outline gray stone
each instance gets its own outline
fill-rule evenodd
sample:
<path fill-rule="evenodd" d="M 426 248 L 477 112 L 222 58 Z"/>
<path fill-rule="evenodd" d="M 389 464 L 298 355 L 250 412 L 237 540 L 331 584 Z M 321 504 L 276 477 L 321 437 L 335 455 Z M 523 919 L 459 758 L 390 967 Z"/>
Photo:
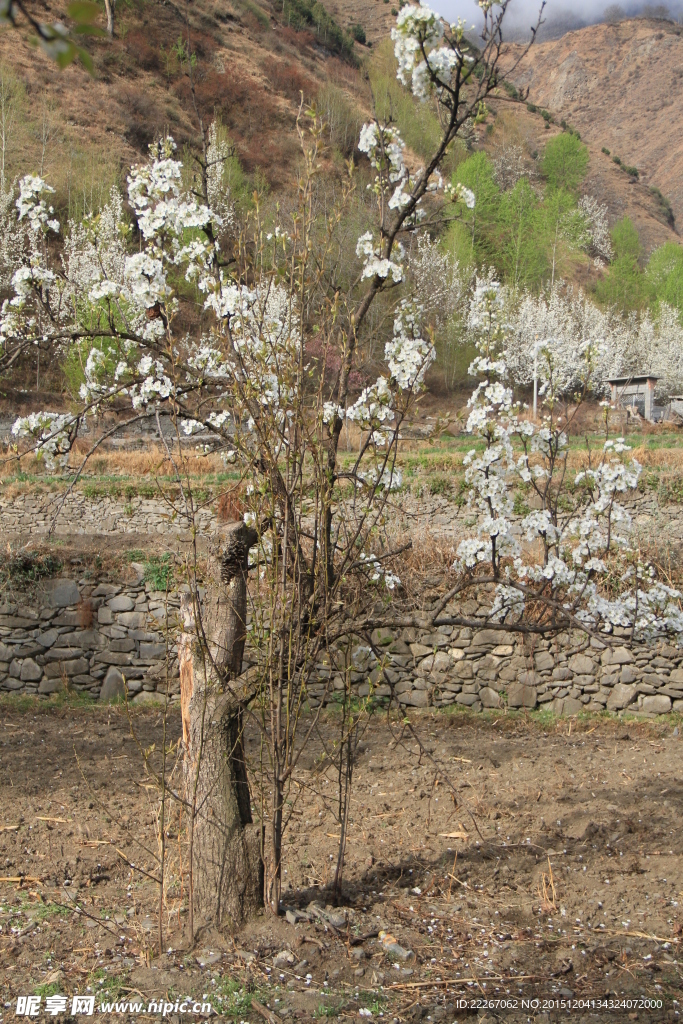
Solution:
<path fill-rule="evenodd" d="M 82 657 L 82 649 L 79 647 L 53 647 L 45 654 L 45 662 L 73 660 L 72 659 Z"/>
<path fill-rule="evenodd" d="M 133 610 L 135 606 L 134 601 L 129 597 L 125 595 L 119 595 L 108 600 L 107 603 L 108 607 L 114 612 L 128 612 Z"/>
<path fill-rule="evenodd" d="M 105 702 L 111 702 L 125 698 L 125 684 L 123 676 L 114 666 L 110 666 L 105 677 L 100 693 L 100 701 Z"/>
<path fill-rule="evenodd" d="M 95 655 L 95 661 L 102 664 L 113 665 L 127 665 L 131 664 L 132 658 L 129 653 L 110 651 L 106 651 L 100 652 Z"/>
<path fill-rule="evenodd" d="M 88 672 L 89 664 L 85 658 L 72 659 L 74 660 L 48 662 L 45 667 L 45 674 L 47 678 L 60 678 L 65 675 L 70 677 L 79 674 L 85 674 Z"/>
<path fill-rule="evenodd" d="M 120 639 L 112 640 L 108 648 L 112 651 L 122 653 L 129 653 L 135 650 L 135 642 L 127 637 Z"/>
<path fill-rule="evenodd" d="M 71 606 L 79 603 L 81 599 L 77 584 L 72 580 L 61 578 L 48 580 L 43 583 L 43 589 L 46 595 L 48 604 L 54 608 L 62 608 Z"/>
<path fill-rule="evenodd" d="M 673 710 L 677 712 L 683 712 L 683 698 L 678 700 L 674 700 L 673 705 Z"/>
<path fill-rule="evenodd" d="M 93 597 L 110 597 L 116 594 L 120 591 L 121 587 L 116 585 L 111 584 L 101 583 L 97 587 L 92 594 Z"/>
<path fill-rule="evenodd" d="M 111 609 L 107 606 L 102 605 L 98 610 L 98 622 L 102 625 L 109 625 L 113 623 L 113 614 Z"/>
<path fill-rule="evenodd" d="M 36 638 L 36 642 L 42 647 L 46 649 L 52 647 L 59 637 L 59 632 L 53 628 L 41 633 L 40 632 Z"/>
<path fill-rule="evenodd" d="M 583 675 L 590 675 L 594 674 L 596 670 L 596 666 L 592 659 L 584 654 L 576 654 L 570 658 L 568 665 L 572 672 Z"/>
<path fill-rule="evenodd" d="M 10 665 L 9 670 L 9 676 L 19 679 L 21 675 L 21 661 L 17 659 L 13 659 Z"/>
<path fill-rule="evenodd" d="M 651 685 L 657 689 L 668 684 L 669 680 L 666 676 L 659 675 L 652 673 L 645 673 L 642 678 L 644 683 Z"/>
<path fill-rule="evenodd" d="M 8 677 L 2 684 L 2 688 L 6 690 L 19 690 L 24 688 L 25 684 L 19 678 L 15 678 Z M 683 700 L 677 703 L 683 704 Z"/>
<path fill-rule="evenodd" d="M 423 644 L 415 642 L 410 644 L 410 649 L 415 659 L 420 659 L 433 654 L 433 650 Z"/>
<path fill-rule="evenodd" d="M 135 628 L 142 628 L 146 623 L 146 614 L 144 613 L 130 611 L 121 613 L 117 617 L 117 621 L 122 625 Z"/>
<path fill-rule="evenodd" d="M 520 673 L 517 681 L 523 685 L 532 687 L 537 686 L 541 683 L 541 679 L 537 672 L 531 670 Z"/>
<path fill-rule="evenodd" d="M 32 658 L 26 658 L 21 665 L 20 679 L 23 681 L 30 681 L 34 682 L 42 679 L 43 671 Z"/>
<path fill-rule="evenodd" d="M 371 632 L 371 637 L 372 643 L 376 646 L 388 646 L 394 641 L 395 637 L 393 633 L 389 629 L 381 628 L 377 628 Z"/>
<path fill-rule="evenodd" d="M 563 700 L 562 715 L 564 717 L 572 716 L 577 714 L 583 709 L 583 705 L 582 701 L 571 697 L 568 697 Z"/>
<path fill-rule="evenodd" d="M 656 714 L 665 714 L 671 711 L 672 703 L 671 698 L 663 694 L 656 694 L 658 695 L 646 696 L 643 699 L 643 711 Z"/>
<path fill-rule="evenodd" d="M 433 671 L 440 672 L 448 672 L 452 667 L 453 662 L 449 654 L 439 650 L 434 656 Z"/>
<path fill-rule="evenodd" d="M 669 678 L 671 683 L 683 683 L 683 668 L 677 668 L 672 671 Z"/>
<path fill-rule="evenodd" d="M 623 667 L 620 674 L 620 681 L 624 684 L 629 684 L 635 682 L 639 676 L 638 672 L 632 665 L 628 664 Z"/>
<path fill-rule="evenodd" d="M 55 626 L 79 627 L 81 623 L 81 611 L 69 611 L 67 612 L 62 612 L 54 617 L 53 624 Z"/>
<path fill-rule="evenodd" d="M 471 706 L 479 702 L 479 694 L 471 692 L 461 692 L 456 697 L 456 703 L 466 706 Z"/>
<path fill-rule="evenodd" d="M 534 708 L 537 703 L 537 690 L 535 686 L 525 684 L 518 682 L 512 682 L 508 689 L 508 697 L 507 702 L 509 707 L 523 707 Z"/>
<path fill-rule="evenodd" d="M 61 691 L 64 687 L 61 677 L 50 678 L 44 677 L 40 683 L 38 689 L 38 693 L 43 694 L 49 694 Z"/>
<path fill-rule="evenodd" d="M 429 655 L 421 660 L 417 666 L 416 670 L 416 674 L 421 677 L 426 677 L 431 673 L 434 662 L 434 655 Z"/>
<path fill-rule="evenodd" d="M 151 703 L 163 703 L 164 699 L 163 695 L 148 691 L 143 690 L 134 697 L 134 704 Z M 319 702 L 310 701 L 311 706 L 317 706 Z"/>
<path fill-rule="evenodd" d="M 552 670 L 555 664 L 553 656 L 548 651 L 541 651 L 535 655 L 535 666 L 538 671 Z"/>
<path fill-rule="evenodd" d="M 602 653 L 601 660 L 603 666 L 612 665 L 622 665 L 631 664 L 634 660 L 633 654 L 625 647 L 621 646 L 613 649 L 608 648 Z"/>
<path fill-rule="evenodd" d="M 402 693 L 399 698 L 399 702 L 406 705 L 418 707 L 425 707 L 429 705 L 429 696 L 426 690 L 413 690 L 409 692 Z"/>
<path fill-rule="evenodd" d="M 476 632 L 472 638 L 471 645 L 474 647 L 478 647 L 503 644 L 509 637 L 509 633 L 503 630 L 488 629 L 484 629 Z"/>
<path fill-rule="evenodd" d="M 617 683 L 614 687 L 607 701 L 607 709 L 611 711 L 616 711 L 624 709 L 628 706 L 635 700 L 637 691 L 635 684 L 629 684 Z"/>
<path fill-rule="evenodd" d="M 71 635 L 72 642 L 78 643 L 79 647 L 84 650 L 89 649 L 96 649 L 105 645 L 101 632 L 96 629 L 87 629 Z"/>
<path fill-rule="evenodd" d="M 484 707 L 491 708 L 495 708 L 499 707 L 501 703 L 499 695 L 496 691 L 488 687 L 482 687 L 479 693 L 479 697 Z"/>

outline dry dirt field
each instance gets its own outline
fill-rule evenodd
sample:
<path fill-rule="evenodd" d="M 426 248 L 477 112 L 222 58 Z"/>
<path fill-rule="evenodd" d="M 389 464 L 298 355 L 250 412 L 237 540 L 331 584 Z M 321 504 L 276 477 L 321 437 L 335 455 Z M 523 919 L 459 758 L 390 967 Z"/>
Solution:
<path fill-rule="evenodd" d="M 178 1010 L 183 995 L 209 1002 L 220 1019 L 246 1022 L 315 1019 L 408 1021 L 512 1020 L 678 1020 L 683 991 L 680 945 L 683 916 L 683 788 L 679 729 L 668 723 L 596 719 L 574 722 L 515 716 L 427 713 L 410 716 L 424 743 L 422 757 L 406 726 L 380 713 L 369 723 L 356 772 L 343 901 L 334 909 L 325 888 L 336 852 L 335 779 L 320 769 L 322 746 L 334 737 L 337 725 L 331 711 L 296 775 L 298 792 L 287 837 L 284 901 L 293 920 L 313 902 L 317 905 L 296 923 L 263 915 L 233 936 L 203 931 L 190 949 L 182 905 L 188 880 L 172 819 L 168 826 L 170 893 L 164 917 L 164 955 L 156 950 L 158 887 L 137 869 L 157 871 L 140 843 L 155 851 L 156 798 L 123 708 L 0 704 L 0 1021 L 14 1020 L 17 996 L 40 994 L 42 1020 L 47 996 L 60 994 L 71 996 L 94 993 L 96 1017 L 114 1020 L 151 1018 L 129 1008 L 102 1009 L 104 1003 L 164 1000 L 168 1020 L 199 1020 Z M 151 706 L 136 713 L 134 727 L 143 748 L 161 749 L 162 715 Z M 386 930 L 411 956 L 399 961 L 386 948 Z M 179 733 L 179 716 L 169 720 L 173 740 Z"/>

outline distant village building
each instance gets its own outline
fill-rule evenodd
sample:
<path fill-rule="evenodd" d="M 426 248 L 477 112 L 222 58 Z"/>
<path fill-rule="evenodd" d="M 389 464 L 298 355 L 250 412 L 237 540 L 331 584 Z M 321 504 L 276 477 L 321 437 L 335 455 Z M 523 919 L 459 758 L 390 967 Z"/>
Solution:
<path fill-rule="evenodd" d="M 656 418 L 655 411 L 654 394 L 655 386 L 659 378 L 653 375 L 647 374 L 609 378 L 607 382 L 611 389 L 611 404 L 626 407 L 633 407 L 650 422 L 654 422 Z"/>

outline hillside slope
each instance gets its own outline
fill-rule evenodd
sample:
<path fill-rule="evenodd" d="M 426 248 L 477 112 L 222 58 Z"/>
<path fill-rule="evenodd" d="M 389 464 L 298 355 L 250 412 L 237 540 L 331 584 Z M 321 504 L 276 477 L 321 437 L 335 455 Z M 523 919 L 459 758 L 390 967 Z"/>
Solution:
<path fill-rule="evenodd" d="M 197 142 L 200 134 L 194 103 L 207 125 L 217 114 L 228 128 L 242 166 L 249 172 L 257 172 L 275 189 L 291 185 L 299 149 L 294 124 L 301 93 L 310 101 L 325 83 L 335 83 L 350 94 L 367 97 L 367 88 L 355 65 L 354 49 L 366 50 L 346 38 L 351 56 L 325 44 L 325 31 L 294 30 L 282 15 L 283 4 L 266 0 L 200 0 L 181 9 L 173 3 L 136 0 L 120 8 L 114 40 L 98 39 L 88 41 L 96 70 L 93 78 L 78 64 L 62 71 L 32 44 L 28 30 L 0 29 L 0 61 L 3 77 L 17 80 L 21 94 L 7 147 L 8 177 L 29 172 L 42 163 L 47 177 L 60 180 L 71 171 L 75 154 L 90 160 L 99 178 L 106 163 L 109 176 L 145 155 L 147 144 L 164 131 L 171 131 L 178 143 Z M 61 4 L 41 6 L 40 17 L 49 20 L 62 16 Z M 192 53 L 193 101 L 187 54 Z M 41 145 L 47 131 L 48 147 Z"/>
<path fill-rule="evenodd" d="M 571 123 L 598 154 L 604 146 L 628 165 L 636 165 L 645 184 L 657 186 L 670 202 L 677 221 L 683 222 L 683 28 L 670 22 L 638 19 L 612 24 L 599 24 L 570 33 L 557 40 L 539 43 L 530 50 L 517 75 L 517 85 L 529 88 L 529 99 Z M 612 159 L 603 154 L 605 165 Z"/>

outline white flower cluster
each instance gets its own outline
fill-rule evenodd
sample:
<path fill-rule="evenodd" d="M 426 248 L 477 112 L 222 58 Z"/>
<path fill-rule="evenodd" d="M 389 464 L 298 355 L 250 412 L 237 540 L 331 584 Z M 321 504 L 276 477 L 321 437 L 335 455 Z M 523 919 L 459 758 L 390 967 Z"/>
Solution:
<path fill-rule="evenodd" d="M 410 300 L 403 299 L 394 320 L 393 329 L 393 339 L 385 343 L 385 357 L 392 379 L 401 390 L 406 390 L 421 386 L 427 371 L 436 358 L 436 352 L 432 343 L 420 337 L 420 325 L 422 309 Z"/>
<path fill-rule="evenodd" d="M 598 266 L 604 266 L 606 262 L 610 262 L 613 256 L 613 250 L 608 218 L 609 212 L 607 205 L 601 203 L 593 196 L 584 195 L 579 202 L 579 209 L 585 218 L 589 229 L 591 246 L 595 255 L 595 261 Z"/>
<path fill-rule="evenodd" d="M 54 212 L 53 206 L 48 206 L 42 195 L 55 192 L 53 188 L 46 184 L 40 176 L 27 175 L 20 180 L 19 186 L 20 192 L 16 202 L 19 221 L 27 217 L 31 230 L 36 234 L 45 233 L 49 230 L 58 232 L 60 228 L 59 221 L 51 216 Z"/>
<path fill-rule="evenodd" d="M 400 283 L 403 279 L 403 268 L 401 264 L 382 257 L 380 247 L 375 245 L 372 232 L 370 231 L 359 237 L 356 248 L 356 255 L 364 259 L 363 269 L 360 280 L 376 277 L 387 279 L 390 275 L 395 283 Z"/>
<path fill-rule="evenodd" d="M 401 585 L 401 580 L 396 574 L 385 568 L 374 555 L 366 555 L 363 551 L 359 559 L 365 569 L 366 567 L 370 573 L 369 580 L 374 583 L 382 581 L 388 590 L 392 591 L 397 587 Z"/>
<path fill-rule="evenodd" d="M 65 466 L 68 461 L 68 456 L 78 424 L 78 419 L 68 414 L 41 411 L 27 416 L 17 418 L 12 427 L 12 435 L 18 438 L 29 438 L 36 442 L 36 456 L 44 460 L 47 467 L 52 470 L 58 465 Z"/>
<path fill-rule="evenodd" d="M 150 146 L 150 159 L 146 164 L 133 166 L 127 179 L 129 200 L 135 212 L 140 231 L 148 245 L 149 255 L 185 267 L 187 281 L 203 280 L 214 254 L 213 246 L 206 237 L 196 236 L 186 243 L 185 233 L 204 229 L 209 223 L 218 228 L 222 223 L 221 216 L 182 191 L 182 163 L 173 158 L 176 147 L 173 137 L 168 137 Z"/>
<path fill-rule="evenodd" d="M 461 22 L 454 27 L 454 38 L 439 47 L 444 38 L 444 26 L 439 16 L 425 5 L 406 4 L 399 12 L 395 26 L 391 34 L 398 66 L 397 77 L 405 86 L 409 86 L 416 97 L 425 101 L 435 87 L 440 94 L 445 86 L 450 86 L 454 70 L 466 63 L 472 63 L 473 59 L 469 54 L 465 54 L 458 43 L 462 38 L 464 26 Z"/>
<path fill-rule="evenodd" d="M 386 378 L 381 375 L 374 384 L 363 389 L 356 402 L 347 409 L 346 416 L 350 421 L 359 423 L 363 428 L 373 427 L 392 420 L 394 416 L 393 399 L 393 393 Z"/>
<path fill-rule="evenodd" d="M 535 296 L 526 293 L 520 302 L 515 304 L 506 293 L 508 331 L 507 362 L 512 378 L 519 384 L 530 385 L 536 367 L 542 394 L 549 385 L 559 395 L 576 393 L 586 386 L 598 393 L 604 389 L 604 379 L 619 373 L 624 361 L 628 336 L 623 323 L 613 313 L 600 311 L 582 291 L 569 288 L 563 292 L 556 288 L 548 294 Z M 551 366 L 554 380 L 548 380 Z"/>
<path fill-rule="evenodd" d="M 444 187 L 444 193 L 446 197 L 454 202 L 461 202 L 469 209 L 474 209 L 476 204 L 476 197 L 472 190 L 460 183 L 447 183 Z"/>

